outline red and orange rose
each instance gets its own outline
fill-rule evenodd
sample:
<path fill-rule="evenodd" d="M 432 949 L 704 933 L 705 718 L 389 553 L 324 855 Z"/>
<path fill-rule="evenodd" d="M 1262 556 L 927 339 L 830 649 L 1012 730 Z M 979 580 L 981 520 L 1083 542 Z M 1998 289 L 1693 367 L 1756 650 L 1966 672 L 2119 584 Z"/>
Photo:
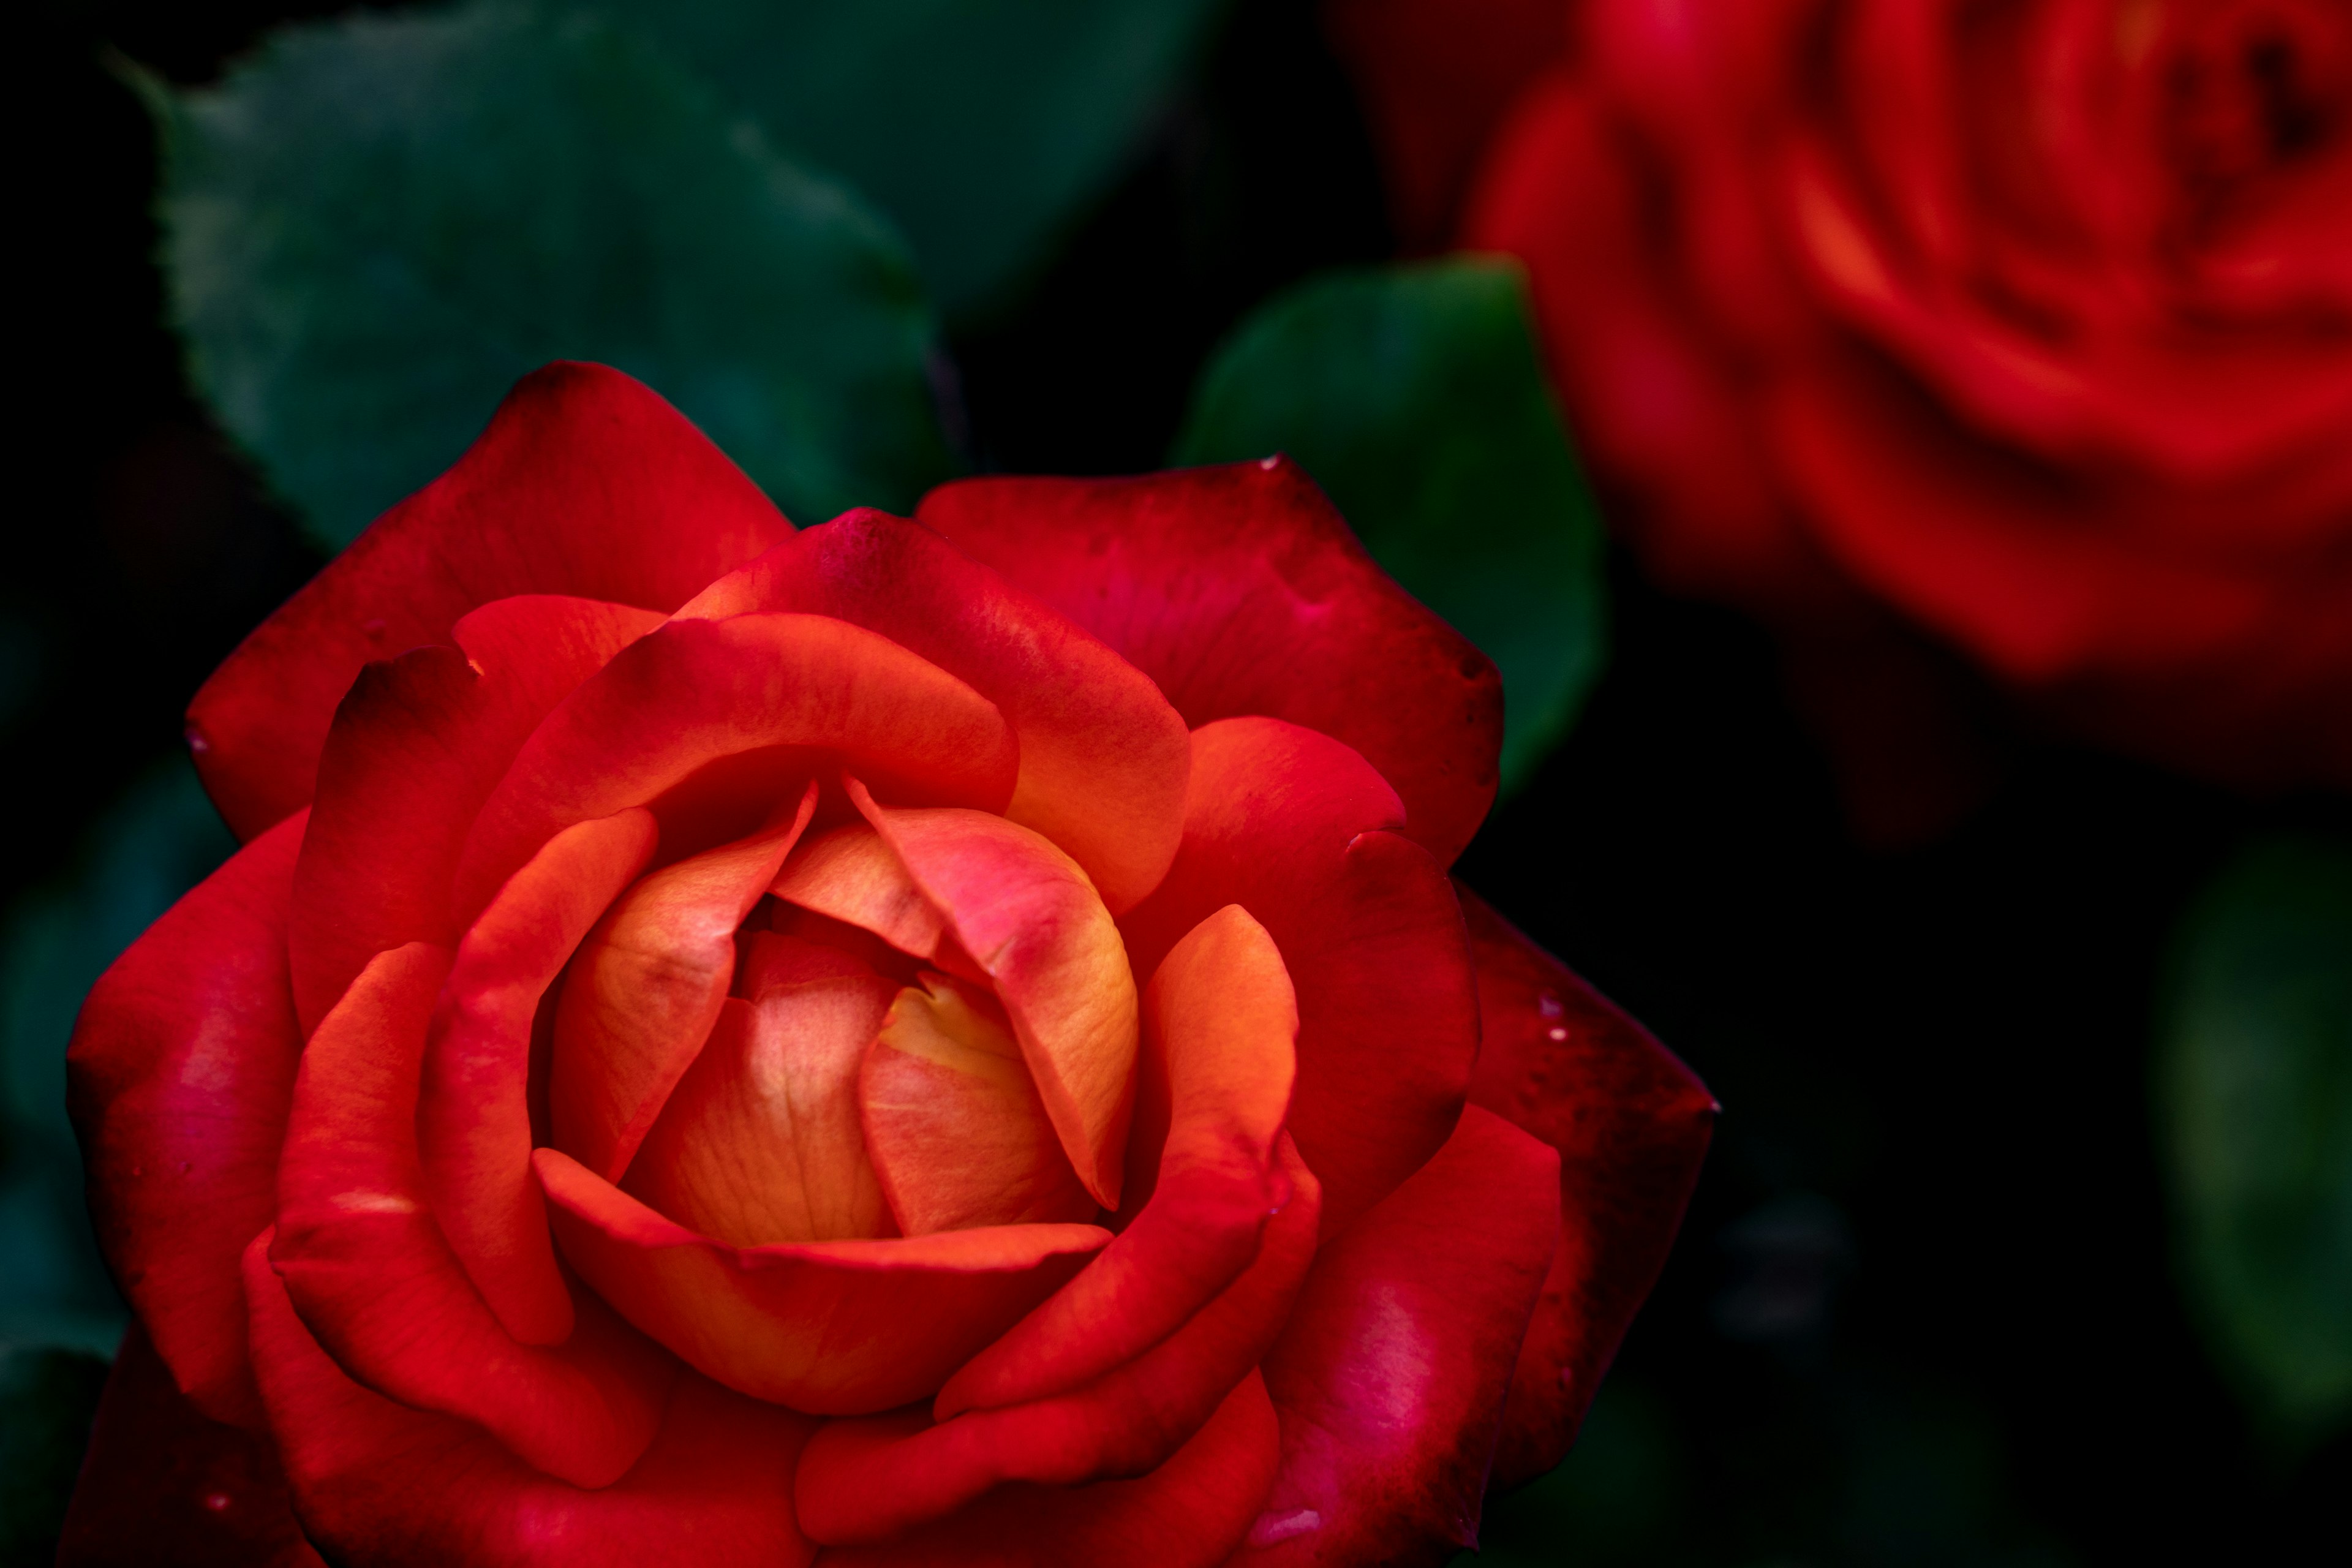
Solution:
<path fill-rule="evenodd" d="M 1748 606 L 1841 658 L 1845 684 L 1880 680 L 1904 647 L 1876 626 L 1916 626 L 2080 731 L 2206 774 L 2253 785 L 2352 784 L 2352 8 L 2337 0 L 1328 0 L 1336 37 L 1359 68 L 1407 226 L 1525 260 L 1557 383 L 1585 452 L 1620 497 L 1616 518 L 1663 579 Z"/>
<path fill-rule="evenodd" d="M 93 991 L 69 1057 L 99 1234 L 139 1320 L 106 1401 L 68 1539 L 68 1562 L 209 1511 L 250 1558 L 369 1563 L 1143 1563 L 1431 1561 L 1473 1536 L 1484 1490 L 1556 1463 L 1669 1240 L 1707 1136 L 1708 1097 L 1653 1040 L 1447 879 L 1495 790 L 1500 692 L 1489 662 L 1381 575 L 1314 487 L 1282 460 L 1123 480 L 975 479 L 934 491 L 913 521 L 861 510 L 799 533 L 681 417 L 625 376 L 567 364 L 527 379 L 455 469 L 388 515 L 249 638 L 195 699 L 190 734 L 207 786 L 246 847 L 152 928 Z"/>

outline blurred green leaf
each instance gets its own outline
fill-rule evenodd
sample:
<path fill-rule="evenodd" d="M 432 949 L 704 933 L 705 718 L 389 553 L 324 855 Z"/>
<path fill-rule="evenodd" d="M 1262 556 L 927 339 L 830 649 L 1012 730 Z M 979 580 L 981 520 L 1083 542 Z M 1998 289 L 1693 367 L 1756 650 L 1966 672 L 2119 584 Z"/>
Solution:
<path fill-rule="evenodd" d="M 362 16 L 282 32 L 217 89 L 171 97 L 151 87 L 170 131 L 164 224 L 172 296 L 198 380 L 222 418 L 327 542 L 340 547 L 384 508 L 434 478 L 464 450 L 514 379 L 555 357 L 597 359 L 639 376 L 684 410 L 800 521 L 818 521 L 860 502 L 903 509 L 951 468 L 927 376 L 936 328 L 900 242 L 847 191 L 779 155 L 715 89 L 610 21 L 498 3 L 421 14 Z"/>
<path fill-rule="evenodd" d="M 156 917 L 226 858 L 235 847 L 184 759 L 174 759 L 145 778 L 100 820 L 71 880 L 25 900 L 11 915 L 0 943 L 0 1068 L 5 1068 L 6 1156 L 0 1177 L 0 1346 L 62 1344 L 110 1356 L 124 1323 L 122 1307 L 100 1262 L 87 1220 L 79 1153 L 65 1110 L 65 1053 L 82 999 L 98 976 Z"/>
<path fill-rule="evenodd" d="M 1594 507 L 1541 374 L 1517 266 L 1488 259 L 1452 261 L 1327 274 L 1275 299 L 1242 325 L 1204 370 L 1171 460 L 1191 465 L 1286 452 L 1313 474 L 1381 564 L 1419 598 L 1490 656 L 1504 678 L 1507 724 L 1501 768 L 1506 791 L 1522 784 L 1567 731 L 1605 659 L 1606 619 L 1601 536 Z"/>
<path fill-rule="evenodd" d="M 1087 199 L 1111 181 L 1202 49 L 1224 0 L 602 0 L 607 7 L 725 87 L 782 145 L 847 177 L 905 231 L 933 295 L 950 317 L 964 317 L 1000 300 Z"/>
<path fill-rule="evenodd" d="M 2352 1415 L 2352 844 L 2283 837 L 2250 847 L 2206 889 L 2183 923 L 2162 1030 L 2154 1102 L 2175 1198 L 2178 1262 L 2218 1361 L 2234 1374 L 2259 1417 L 2287 1444 L 2302 1444 Z"/>
<path fill-rule="evenodd" d="M 64 1349 L 28 1350 L 0 1347 L 0 1565 L 47 1563 L 54 1561 L 65 1509 L 78 1475 L 109 1363 L 102 1357 Z"/>

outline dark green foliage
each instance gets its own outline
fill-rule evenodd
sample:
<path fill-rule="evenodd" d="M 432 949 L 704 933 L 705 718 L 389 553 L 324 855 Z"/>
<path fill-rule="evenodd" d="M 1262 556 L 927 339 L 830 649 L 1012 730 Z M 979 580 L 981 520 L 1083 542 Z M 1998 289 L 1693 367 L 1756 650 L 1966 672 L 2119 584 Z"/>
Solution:
<path fill-rule="evenodd" d="M 781 155 L 704 80 L 607 20 L 501 4 L 352 19 L 283 32 L 216 89 L 165 99 L 170 171 L 163 207 L 172 297 L 198 381 L 222 420 L 325 541 L 336 546 L 457 458 L 515 379 L 553 358 L 597 359 L 635 374 L 680 406 L 799 521 L 819 521 L 856 503 L 904 507 L 951 468 L 927 379 L 935 326 L 898 239 L 848 191 Z"/>
<path fill-rule="evenodd" d="M 65 1508 L 87 1447 L 92 1416 L 107 1374 L 107 1361 L 78 1350 L 0 1348 L 0 1568 L 32 1568 L 52 1563 Z"/>
<path fill-rule="evenodd" d="M 1505 790 L 1517 788 L 1568 730 L 1605 659 L 1606 623 L 1601 536 L 1592 502 L 1541 375 L 1516 266 L 1486 260 L 1459 260 L 1325 275 L 1275 299 L 1242 325 L 1203 374 L 1172 460 L 1195 464 L 1287 452 L 1318 479 L 1383 567 L 1493 658 L 1504 677 L 1507 724 L 1502 766 Z"/>
<path fill-rule="evenodd" d="M 2262 840 L 2240 855 L 2192 909 L 2183 927 L 2156 1071 L 2159 1137 L 2175 1192 L 2179 1266 L 2215 1353 L 2281 1440 L 2299 1447 L 2352 1415 L 2352 846 L 2312 837 Z"/>
<path fill-rule="evenodd" d="M 908 239 L 932 296 L 951 318 L 1000 304 L 1084 204 L 1115 174 L 1199 52 L 1223 0 L 609 0 L 609 9 L 724 87 L 782 147 L 845 177 L 891 217 Z"/>

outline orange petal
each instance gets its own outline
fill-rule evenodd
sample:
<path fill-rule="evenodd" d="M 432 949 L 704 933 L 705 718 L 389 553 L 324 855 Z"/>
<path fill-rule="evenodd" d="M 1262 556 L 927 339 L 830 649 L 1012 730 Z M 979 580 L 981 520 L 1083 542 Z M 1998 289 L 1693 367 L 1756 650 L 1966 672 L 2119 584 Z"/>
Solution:
<path fill-rule="evenodd" d="M 534 1157 L 564 1257 L 624 1316 L 711 1377 L 747 1394 L 820 1415 L 868 1414 L 929 1397 L 955 1368 L 1064 1282 L 1111 1237 L 1107 1230 L 1081 1224 L 983 1227 L 927 1237 L 733 1247 L 696 1234 L 657 1214 L 555 1150 L 541 1149 Z"/>
<path fill-rule="evenodd" d="M 1003 815 L 1053 840 L 1086 868 L 1109 909 L 1119 912 L 1145 897 L 1166 871 L 1180 837 L 1190 753 L 1185 724 L 1150 677 L 1089 634 L 955 549 L 927 527 L 859 508 L 804 533 L 710 584 L 677 614 L 717 618 L 759 609 L 831 615 L 878 632 L 961 679 L 999 706 L 1018 738 L 1019 778 Z"/>
<path fill-rule="evenodd" d="M 996 708 L 964 682 L 872 632 L 817 615 L 751 614 L 723 621 L 674 620 L 627 647 L 556 707 L 527 742 L 481 809 L 459 862 L 454 900 L 460 917 L 480 907 L 508 875 L 554 833 L 572 823 L 648 804 L 711 765 L 755 752 L 794 748 L 852 768 L 891 798 L 1000 809 L 1013 791 L 1018 759 L 1013 734 Z"/>
<path fill-rule="evenodd" d="M 662 623 L 656 611 L 552 595 L 528 595 L 493 601 L 467 614 L 449 632 L 457 647 L 428 645 L 365 666 L 337 709 L 320 759 L 312 816 L 297 867 L 288 945 L 296 1006 L 307 1035 L 371 957 L 415 940 L 453 947 L 460 933 L 449 909 L 449 885 L 473 819 L 532 731 L 558 702 L 631 641 Z"/>
<path fill-rule="evenodd" d="M 1202 921 L 1164 959 L 1146 992 L 1144 1056 L 1139 1076 L 1136 1149 L 1160 1146 L 1156 1184 L 1137 1179 L 1130 1199 L 1150 1198 L 1108 1248 L 1068 1286 L 960 1371 L 941 1391 L 935 1411 L 942 1421 L 963 1410 L 1003 1405 L 1070 1390 L 1157 1345 L 1241 1273 L 1257 1255 L 1267 1216 L 1292 1196 L 1276 1154 L 1294 1079 L 1298 1016 L 1292 987 L 1271 936 L 1239 906 L 1228 906 Z"/>
<path fill-rule="evenodd" d="M 946 976 L 926 973 L 921 987 L 901 989 L 865 1058 L 859 1086 L 866 1143 L 902 1233 L 911 1237 L 993 1224 L 1091 1220 L 1097 1209 L 1066 1159 L 1015 1039 L 993 1004 L 971 996 Z"/>
<path fill-rule="evenodd" d="M 471 1286 L 425 1202 L 415 1135 L 418 1079 L 429 1016 L 453 956 L 447 950 L 416 942 L 376 956 L 320 1025 L 305 1050 L 278 1176 L 280 1201 L 269 1258 L 303 1322 L 348 1375 L 402 1404 L 458 1416 L 484 1428 L 536 1468 L 582 1487 L 607 1486 L 628 1470 L 654 1439 L 677 1363 L 591 1299 L 580 1304 L 576 1331 L 551 1350 L 516 1343 Z"/>
<path fill-rule="evenodd" d="M 892 849 L 868 824 L 860 822 L 843 825 L 810 840 L 790 859 L 770 890 L 787 902 L 867 930 L 905 952 L 928 957 L 937 950 L 945 929 L 945 918 L 927 898 Z"/>
<path fill-rule="evenodd" d="M 1070 1486 L 1149 1473 L 1207 1425 L 1235 1385 L 1250 1380 L 1281 1332 L 1315 1257 L 1320 1191 L 1286 1139 L 1281 1145 L 1294 1195 L 1268 1226 L 1257 1257 L 1229 1287 L 1174 1332 L 1138 1358 L 1066 1393 L 1006 1407 L 974 1411 L 924 1427 L 898 1415 L 830 1423 L 811 1441 L 795 1480 L 800 1524 L 814 1540 L 826 1543 L 887 1540 L 954 1512 L 1006 1481 Z"/>
<path fill-rule="evenodd" d="M 596 920 L 648 861 L 657 833 L 650 813 L 632 810 L 575 825 L 558 834 L 505 885 L 462 941 L 432 1021 L 416 1120 L 425 1183 L 439 1223 L 475 1283 L 509 1333 L 526 1344 L 558 1344 L 572 1331 L 573 1309 L 548 1237 L 543 1200 L 531 1173 L 528 1079 L 533 1019 L 542 994 Z"/>
<path fill-rule="evenodd" d="M 753 836 L 673 864 L 642 879 L 606 910 L 573 960 L 558 1005 L 549 1065 L 548 1108 L 553 1142 L 609 1179 L 617 1179 L 710 1032 L 734 975 L 737 959 L 734 933 L 763 892 L 814 810 L 818 793 L 813 782 L 803 794 L 796 815 Z"/>
<path fill-rule="evenodd" d="M 954 937 L 997 990 L 1061 1144 L 1087 1191 L 1106 1208 L 1118 1207 L 1138 1038 L 1136 990 L 1120 934 L 1080 867 L 1040 835 L 1001 817 L 958 807 L 903 809 L 879 805 L 856 778 L 845 781 L 852 798 L 947 921 Z"/>
<path fill-rule="evenodd" d="M 890 1211 L 864 1148 L 857 1102 L 858 1062 L 888 1010 L 894 982 L 870 973 L 825 977 L 761 988 L 753 1003 L 730 997 L 701 1052 L 678 1085 L 629 1169 L 625 1189 L 684 1226 L 737 1246 L 887 1236 L 892 1228 Z"/>

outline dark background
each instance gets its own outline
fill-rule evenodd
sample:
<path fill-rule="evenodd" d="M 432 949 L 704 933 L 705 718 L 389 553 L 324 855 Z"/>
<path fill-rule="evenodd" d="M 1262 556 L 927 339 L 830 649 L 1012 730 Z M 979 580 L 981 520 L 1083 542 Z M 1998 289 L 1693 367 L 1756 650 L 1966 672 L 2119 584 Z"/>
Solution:
<path fill-rule="evenodd" d="M 2145 1090 L 2147 1047 L 2169 935 L 2186 900 L 2252 830 L 2352 822 L 2340 801 L 2246 802 L 2017 731 L 1997 795 L 1939 843 L 1895 854 L 1854 846 L 1821 753 L 1786 700 L 1769 639 L 1732 614 L 1661 596 L 1615 560 L 1613 662 L 1573 738 L 1470 847 L 1460 874 L 1643 1020 L 1706 1078 L 1726 1107 L 1715 1151 L 1664 1282 L 1631 1337 L 1577 1456 L 1558 1476 L 1489 1510 L 1488 1546 L 1508 1561 L 1734 1564 L 2344 1562 L 2352 1440 L 2297 1459 L 2265 1447 L 2210 1365 L 2174 1286 Z M 151 259 L 153 145 L 145 112 L 101 61 L 112 50 L 185 84 L 208 79 L 270 23 L 338 5 L 142 4 L 36 7 L 9 23 L 22 182 L 17 446 L 0 617 L 0 723 L 7 759 L 0 894 L 6 903 L 70 875 L 90 821 L 177 742 L 184 703 L 231 646 L 321 563 L 189 396 Z M 1094 474 L 1157 467 L 1204 355 L 1253 303 L 1318 268 L 1390 255 L 1377 176 L 1349 89 L 1297 0 L 1244 0 L 1188 98 L 1010 316 L 951 342 L 972 459 L 986 468 Z M 88 1399 L 95 1382 L 52 1369 L 58 1399 Z"/>

